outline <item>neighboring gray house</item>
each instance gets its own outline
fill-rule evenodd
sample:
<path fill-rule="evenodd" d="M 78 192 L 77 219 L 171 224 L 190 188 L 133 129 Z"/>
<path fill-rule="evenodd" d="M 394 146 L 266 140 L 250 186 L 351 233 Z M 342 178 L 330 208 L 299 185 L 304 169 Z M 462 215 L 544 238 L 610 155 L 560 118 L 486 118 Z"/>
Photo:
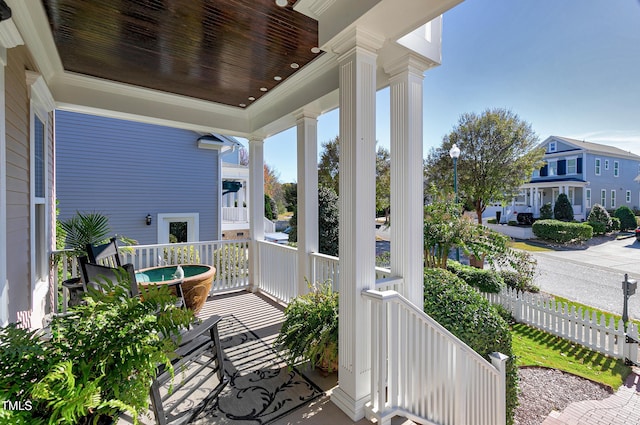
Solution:
<path fill-rule="evenodd" d="M 172 233 L 178 242 L 191 241 L 220 240 L 222 235 L 222 218 L 220 212 L 222 193 L 221 175 L 222 171 L 221 161 L 225 153 L 232 153 L 239 144 L 234 138 L 220 135 L 205 135 L 192 131 L 144 123 L 58 110 L 56 114 L 56 197 L 59 202 L 59 219 L 66 220 L 77 212 L 101 212 L 108 217 L 111 231 L 137 240 L 139 244 L 168 243 Z"/>
<path fill-rule="evenodd" d="M 624 205 L 634 208 L 640 207 L 640 184 L 638 180 L 640 173 L 640 156 L 615 147 L 556 136 L 551 136 L 539 145 L 545 147 L 545 165 L 534 172 L 530 182 L 523 185 L 519 196 L 515 199 L 514 210 L 518 212 L 533 212 L 535 217 L 539 216 L 540 206 L 548 202 L 554 205 L 559 193 L 566 193 L 573 206 L 575 219 L 583 221 L 587 217 L 592 205 L 597 203 L 603 205 L 610 211 Z"/>

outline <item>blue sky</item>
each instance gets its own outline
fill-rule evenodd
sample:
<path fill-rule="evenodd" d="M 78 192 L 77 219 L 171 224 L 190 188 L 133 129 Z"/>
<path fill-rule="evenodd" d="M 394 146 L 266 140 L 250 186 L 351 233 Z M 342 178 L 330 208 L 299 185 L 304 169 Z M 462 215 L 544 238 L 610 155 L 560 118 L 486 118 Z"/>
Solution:
<path fill-rule="evenodd" d="M 466 0 L 443 16 L 443 65 L 426 72 L 424 82 L 424 155 L 433 147 L 439 145 L 442 139 L 456 124 L 461 114 L 498 107 L 510 109 L 531 124 L 541 141 L 551 135 L 563 136 L 612 145 L 640 154 L 640 0 Z M 265 161 L 279 173 L 281 183 L 296 181 L 296 131 L 291 129 L 265 140 Z M 389 147 L 389 102 L 387 89 L 377 93 L 377 139 L 381 145 Z M 321 144 L 338 135 L 338 110 L 319 117 L 318 139 Z"/>

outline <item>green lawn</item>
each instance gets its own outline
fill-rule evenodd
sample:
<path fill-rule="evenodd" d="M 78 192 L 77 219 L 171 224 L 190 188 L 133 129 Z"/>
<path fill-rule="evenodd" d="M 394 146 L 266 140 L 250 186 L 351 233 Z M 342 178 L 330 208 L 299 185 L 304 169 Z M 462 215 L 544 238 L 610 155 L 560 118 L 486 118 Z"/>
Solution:
<path fill-rule="evenodd" d="M 589 306 L 573 301 L 571 301 L 565 298 L 554 295 L 552 295 L 557 302 L 566 303 L 571 309 L 572 305 L 576 307 L 576 312 L 580 308 L 582 308 L 584 313 L 585 310 L 589 310 L 591 312 L 595 311 L 600 319 L 602 314 L 604 314 L 606 318 L 606 323 L 608 324 L 611 317 L 614 317 L 617 326 L 618 321 L 621 319 L 621 315 L 613 314 L 614 313 L 605 312 L 596 308 Z M 632 320 L 632 321 L 640 326 L 640 321 Z"/>
<path fill-rule="evenodd" d="M 582 346 L 523 324 L 513 324 L 511 330 L 513 341 L 513 351 L 516 356 L 518 366 L 528 365 L 549 367 L 564 371 L 608 385 L 615 390 L 622 385 L 627 376 L 631 372 L 631 368 L 624 365 L 623 361 L 606 356 L 588 349 Z"/>
<path fill-rule="evenodd" d="M 531 252 L 537 252 L 554 251 L 553 249 L 533 243 L 526 241 L 514 241 L 509 245 L 513 248 Z"/>

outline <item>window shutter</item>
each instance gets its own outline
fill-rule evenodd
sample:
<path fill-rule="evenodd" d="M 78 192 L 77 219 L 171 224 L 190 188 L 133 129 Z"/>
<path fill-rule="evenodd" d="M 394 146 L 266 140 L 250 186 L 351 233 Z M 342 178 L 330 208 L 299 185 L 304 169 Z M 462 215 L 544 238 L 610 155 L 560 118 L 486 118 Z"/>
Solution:
<path fill-rule="evenodd" d="M 559 160 L 557 164 L 557 174 L 560 175 L 566 175 L 566 160 L 562 159 L 564 160 Z"/>
<path fill-rule="evenodd" d="M 580 156 L 579 158 L 577 158 L 576 171 L 579 175 L 580 174 L 583 172 L 582 169 L 582 159 Z"/>
<path fill-rule="evenodd" d="M 548 176 L 548 166 L 546 163 L 540 170 L 540 176 L 543 177 Z"/>

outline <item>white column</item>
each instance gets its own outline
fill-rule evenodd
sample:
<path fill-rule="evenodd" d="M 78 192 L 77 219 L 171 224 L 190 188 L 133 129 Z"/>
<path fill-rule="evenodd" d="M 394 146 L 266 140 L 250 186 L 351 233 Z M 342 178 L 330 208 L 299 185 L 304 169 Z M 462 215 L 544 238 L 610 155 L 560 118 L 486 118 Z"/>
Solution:
<path fill-rule="evenodd" d="M 245 195 L 246 185 L 246 181 L 242 181 L 242 186 L 239 190 L 237 200 L 238 198 L 238 206 L 240 221 L 242 221 L 243 216 Z"/>
<path fill-rule="evenodd" d="M 339 373 L 339 386 L 332 394 L 332 401 L 354 421 L 364 418 L 364 405 L 370 400 L 370 380 L 371 372 L 369 307 L 361 294 L 363 290 L 372 289 L 375 285 L 375 172 L 376 142 L 375 127 L 376 73 L 376 50 L 383 44 L 380 40 L 355 28 L 335 50 L 339 55 L 340 159 L 340 234 L 339 238 L 340 268 Z"/>
<path fill-rule="evenodd" d="M 419 308 L 423 310 L 423 219 L 424 215 L 423 194 L 423 73 L 430 65 L 409 54 L 400 61 L 395 61 L 392 67 L 385 67 L 385 71 L 391 75 L 390 81 L 391 169 L 391 206 L 392 216 L 391 239 L 391 275 L 404 277 L 403 295 Z"/>
<path fill-rule="evenodd" d="M 6 137 L 5 124 L 6 120 L 5 95 L 5 67 L 7 63 L 6 49 L 0 46 L 0 327 L 5 326 L 8 322 L 8 294 L 7 265 L 6 261 L 7 257 L 6 237 L 7 229 L 7 206 L 6 201 L 7 197 L 6 186 L 7 177 L 6 172 L 7 167 L 6 160 Z"/>
<path fill-rule="evenodd" d="M 249 194 L 250 200 L 249 204 L 250 212 L 250 236 L 251 240 L 250 267 L 250 289 L 255 292 L 259 289 L 260 264 L 259 259 L 257 241 L 264 241 L 264 176 L 263 172 L 264 162 L 264 154 L 263 150 L 264 140 L 259 138 L 251 138 L 249 141 L 249 179 L 251 183 L 251 189 Z"/>
<path fill-rule="evenodd" d="M 319 250 L 318 226 L 318 199 L 317 132 L 317 114 L 303 111 L 296 116 L 297 128 L 297 227 L 298 253 L 298 295 L 308 292 L 308 288 L 305 278 L 311 282 L 311 261 L 310 254 Z"/>

